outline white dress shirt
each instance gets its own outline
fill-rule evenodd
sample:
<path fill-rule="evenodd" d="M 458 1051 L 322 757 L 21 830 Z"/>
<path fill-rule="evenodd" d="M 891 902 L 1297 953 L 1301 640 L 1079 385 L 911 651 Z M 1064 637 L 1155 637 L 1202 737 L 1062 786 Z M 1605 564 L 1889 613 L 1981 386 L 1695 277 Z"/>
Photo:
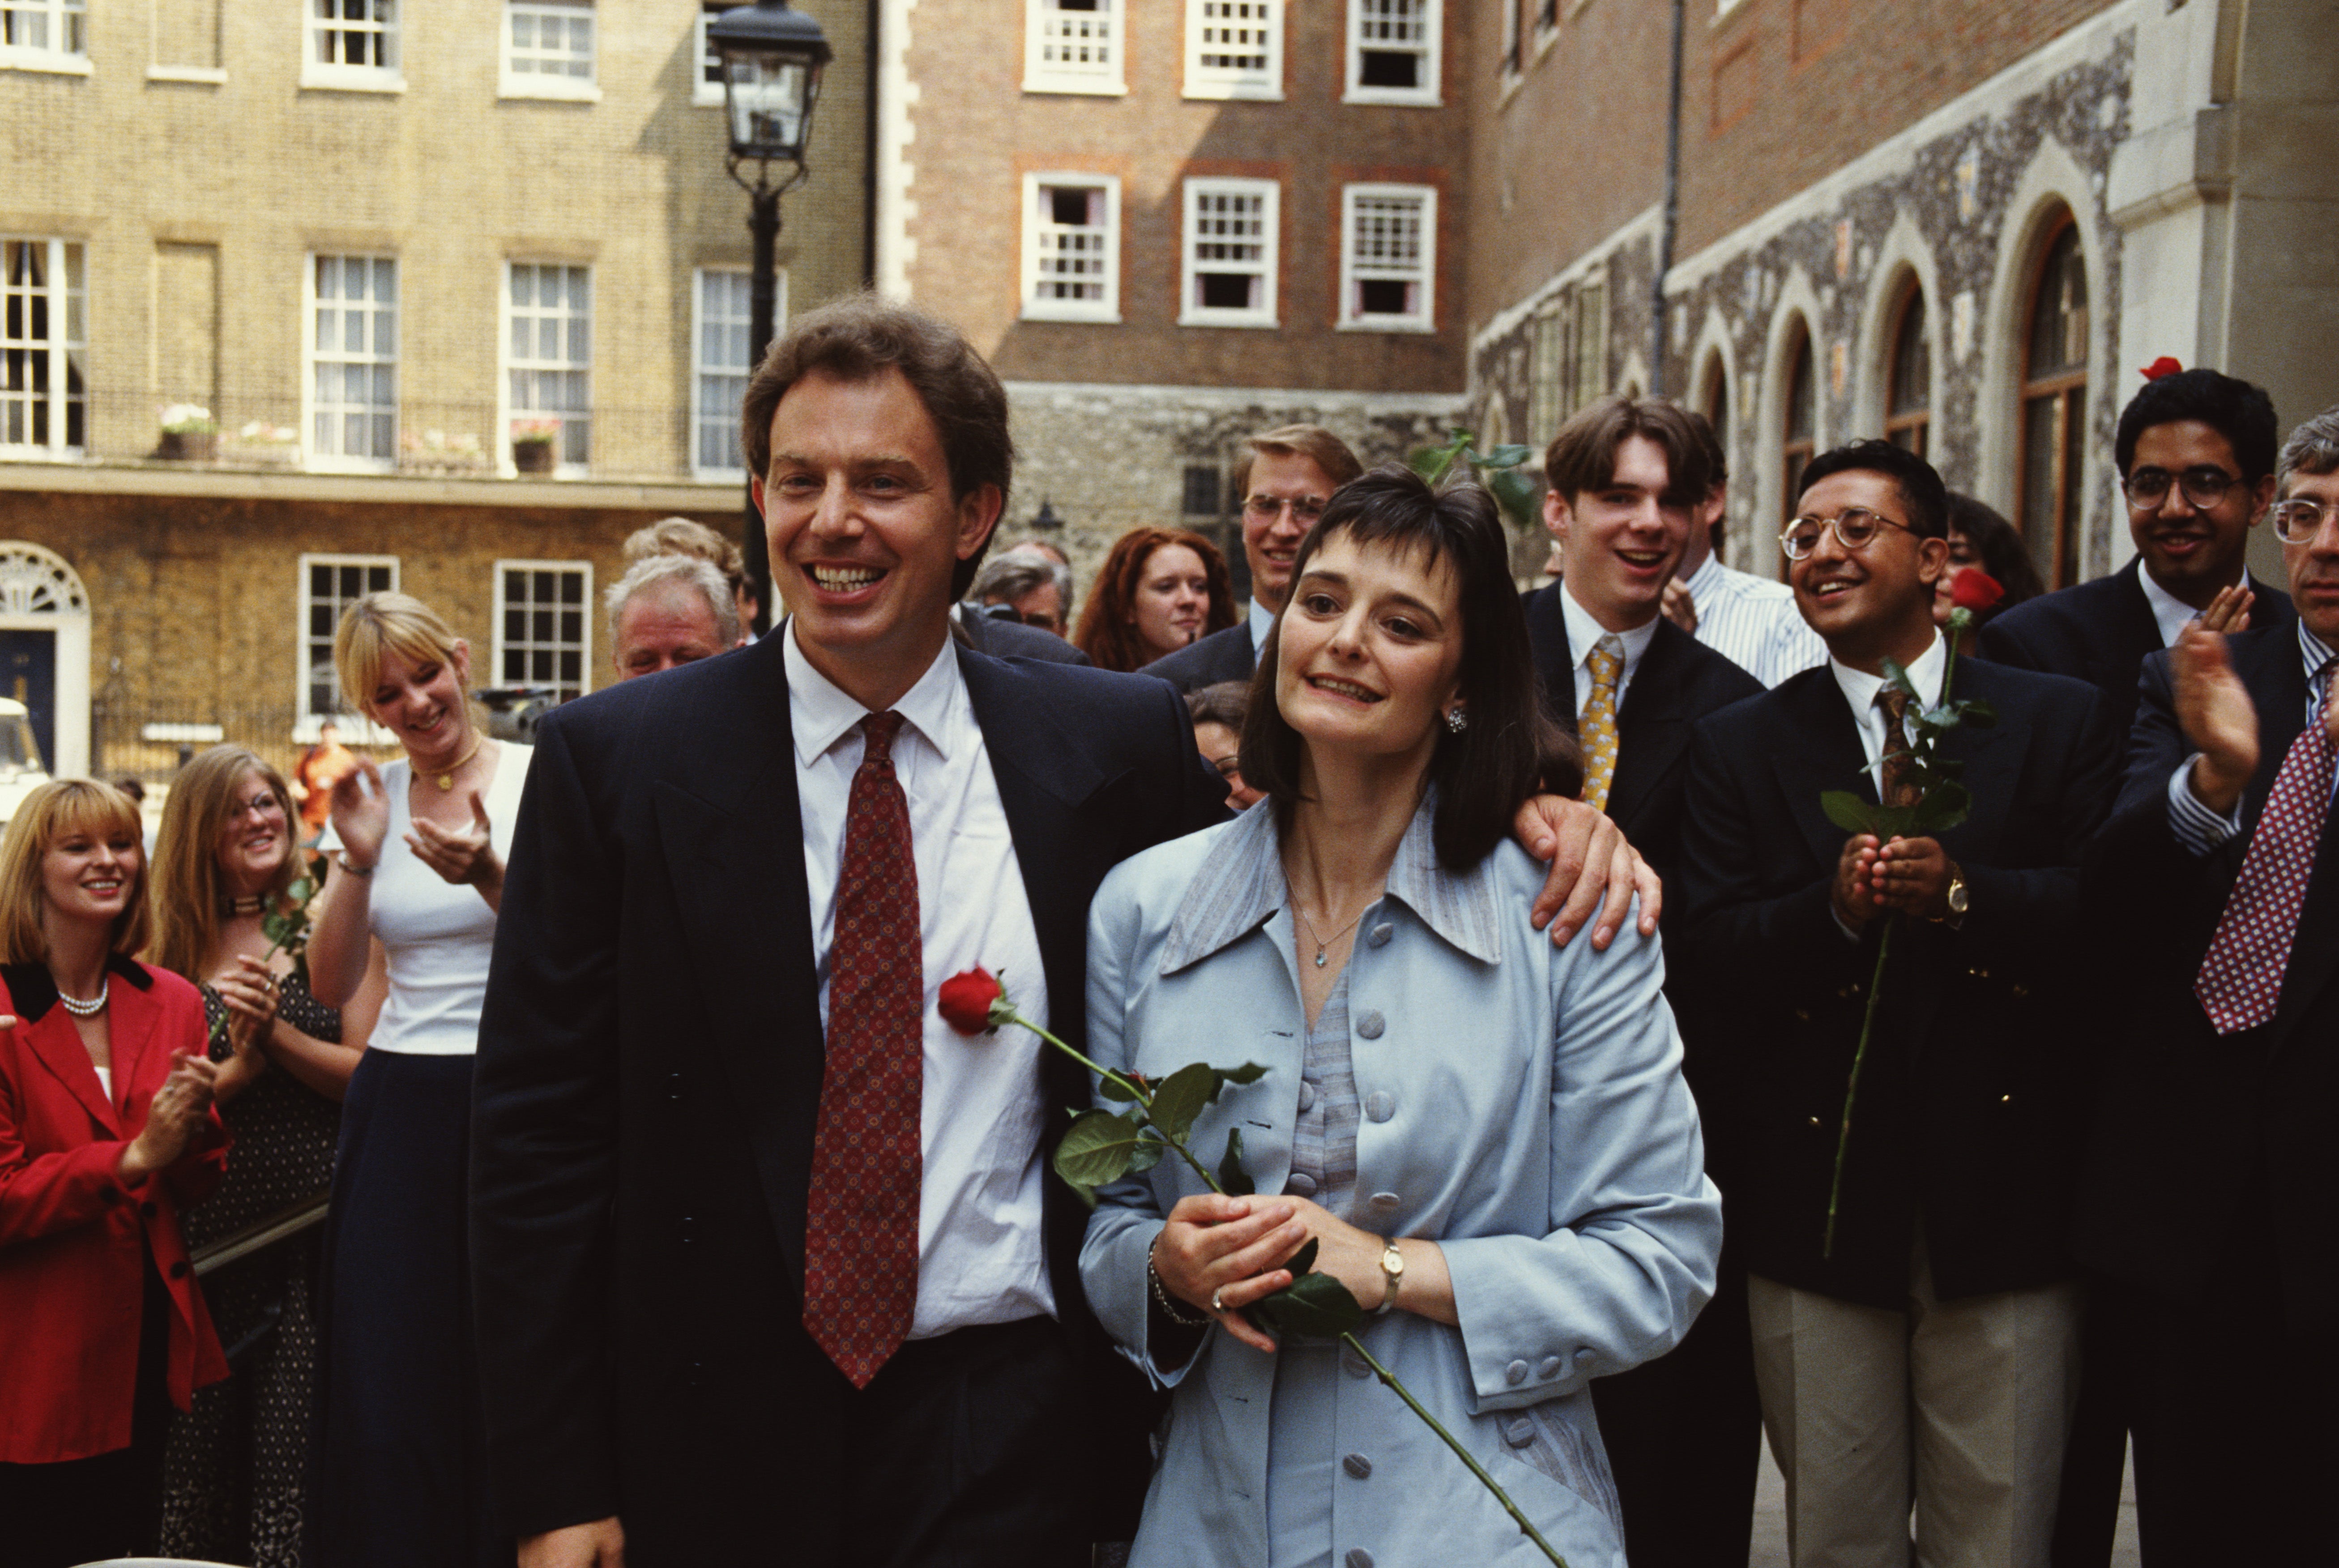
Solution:
<path fill-rule="evenodd" d="M 1623 663 L 1616 688 L 1616 709 L 1621 715 L 1624 695 L 1656 630 L 1656 617 L 1632 630 L 1611 634 L 1577 601 L 1564 577 L 1560 584 L 1561 604 L 1573 661 L 1575 712 L 1580 716 L 1592 693 L 1594 678 L 1587 661 L 1602 636 L 1615 635 L 1623 645 Z"/>
<path fill-rule="evenodd" d="M 1768 687 L 1827 661 L 1826 646 L 1802 618 L 1788 586 L 1726 567 L 1718 557 L 1711 554 L 1684 581 L 1698 617 L 1696 638 L 1745 669 Z"/>
<path fill-rule="evenodd" d="M 2197 610 L 2171 595 L 2156 581 L 2148 568 L 2139 567 L 2137 579 L 2155 619 L 2164 648 L 2173 645 L 2185 627 L 2199 614 Z"/>
<path fill-rule="evenodd" d="M 1274 625 L 1276 612 L 1268 608 L 1254 597 L 1248 604 L 1246 609 L 1246 620 L 1253 651 L 1254 667 Z"/>
<path fill-rule="evenodd" d="M 1056 1312 L 1041 1241 L 1044 1103 L 1038 1039 L 1020 1028 L 964 1038 L 942 1020 L 935 1002 L 944 979 L 980 965 L 999 977 L 1021 1013 L 1044 1027 L 1049 1006 L 1038 939 L 1007 817 L 952 642 L 946 638 L 932 666 L 893 708 L 905 719 L 891 751 L 910 820 L 924 968 L 919 1274 L 911 1339 Z M 823 1027 L 827 1025 L 836 899 L 852 780 L 864 756 L 865 708 L 814 669 L 795 641 L 791 619 L 785 652 Z"/>
<path fill-rule="evenodd" d="M 1876 697 L 1884 685 L 1883 677 L 1860 671 L 1831 657 L 1830 668 L 1850 709 L 1866 759 L 1867 770 L 1881 799 L 1882 791 L 1881 761 L 1885 749 L 1887 719 Z M 1919 705 L 1927 709 L 1939 705 L 1946 666 L 1946 644 L 1937 631 L 1925 653 L 1905 667 L 1917 692 Z"/>

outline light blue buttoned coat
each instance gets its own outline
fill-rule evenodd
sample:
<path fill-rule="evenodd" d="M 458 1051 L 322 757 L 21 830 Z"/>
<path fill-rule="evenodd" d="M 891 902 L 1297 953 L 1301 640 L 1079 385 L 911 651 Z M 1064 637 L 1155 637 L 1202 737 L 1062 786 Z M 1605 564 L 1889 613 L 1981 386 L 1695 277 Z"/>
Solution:
<path fill-rule="evenodd" d="M 1712 1295 L 1721 1238 L 1720 1196 L 1704 1176 L 1702 1137 L 1663 982 L 1659 945 L 1629 927 L 1604 954 L 1581 937 L 1556 952 L 1527 918 L 1544 872 L 1512 843 L 1459 876 L 1438 869 L 1431 844 L 1432 797 L 1407 830 L 1381 900 L 1362 917 L 1347 974 L 1352 1063 L 1361 1103 L 1354 1222 L 1371 1231 L 1439 1241 L 1452 1278 L 1458 1329 L 1403 1312 L 1368 1319 L 1363 1341 L 1474 1453 L 1574 1568 L 1624 1568 L 1621 1527 L 1587 1385 L 1666 1352 Z M 1191 1061 L 1268 1066 L 1258 1083 L 1230 1087 L 1197 1120 L 1189 1142 L 1210 1164 L 1238 1126 L 1258 1191 L 1278 1193 L 1288 1177 L 1306 1030 L 1271 806 L 1131 857 L 1105 880 L 1091 909 L 1090 1051 L 1100 1063 L 1160 1078 Z M 1162 1366 L 1148 1352 L 1147 1255 L 1171 1206 L 1204 1185 L 1173 1158 L 1103 1192 L 1082 1247 L 1081 1278 L 1100 1319 L 1130 1357 L 1175 1394 L 1132 1563 L 1138 1568 L 1267 1568 L 1267 1469 L 1277 1362 L 1214 1329 L 1186 1366 Z M 1359 1568 L 1446 1568 L 1544 1561 L 1480 1485 L 1402 1403 L 1345 1353 L 1309 1358 L 1333 1385 L 1310 1401 L 1334 1413 L 1335 1452 L 1351 1460 L 1333 1480 L 1332 1560 Z"/>

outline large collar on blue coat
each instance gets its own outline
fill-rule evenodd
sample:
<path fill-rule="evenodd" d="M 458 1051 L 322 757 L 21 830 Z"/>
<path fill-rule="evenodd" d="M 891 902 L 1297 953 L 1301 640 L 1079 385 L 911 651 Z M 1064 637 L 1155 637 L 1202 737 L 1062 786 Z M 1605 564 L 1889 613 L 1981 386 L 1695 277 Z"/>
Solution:
<path fill-rule="evenodd" d="M 1162 949 L 1159 972 L 1165 976 L 1189 966 L 1258 928 L 1288 902 L 1273 804 L 1262 801 L 1223 830 L 1179 903 Z M 1438 936 L 1467 956 L 1490 964 L 1501 962 L 1501 941 L 1490 858 L 1464 873 L 1450 873 L 1438 864 L 1433 840 L 1436 794 L 1426 791 L 1398 848 L 1387 879 L 1386 895 L 1402 901 Z"/>

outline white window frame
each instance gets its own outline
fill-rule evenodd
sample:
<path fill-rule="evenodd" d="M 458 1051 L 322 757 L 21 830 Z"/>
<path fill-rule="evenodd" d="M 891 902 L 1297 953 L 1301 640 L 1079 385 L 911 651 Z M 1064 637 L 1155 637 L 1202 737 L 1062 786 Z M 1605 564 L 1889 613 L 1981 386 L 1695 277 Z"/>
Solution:
<path fill-rule="evenodd" d="M 572 102 L 599 102 L 603 94 L 597 82 L 597 57 L 602 20 L 594 0 L 504 0 L 498 43 L 499 96 Z M 538 21 L 575 18 L 580 13 L 587 19 L 589 43 L 585 60 L 587 69 L 584 75 L 518 70 L 514 25 L 523 15 Z M 531 58 L 552 58 L 540 49 L 531 50 Z"/>
<path fill-rule="evenodd" d="M 702 0 L 693 28 L 693 76 L 691 102 L 694 106 L 720 108 L 725 104 L 725 95 L 719 74 L 719 64 L 707 40 L 707 24 L 730 6 L 726 0 Z M 715 66 L 717 74 L 709 79 L 708 66 Z"/>
<path fill-rule="evenodd" d="M 1204 100 L 1283 101 L 1283 45 L 1286 0 L 1186 0 L 1184 98 Z M 1265 64 L 1257 71 L 1204 64 L 1204 55 L 1221 52 L 1222 44 L 1217 35 L 1229 27 L 1262 29 Z"/>
<path fill-rule="evenodd" d="M 1095 0 L 1092 12 L 1066 12 L 1059 0 L 1025 0 L 1025 71 L 1022 92 L 1125 96 L 1126 0 Z M 1092 46 L 1102 50 L 1106 58 L 1099 64 L 1070 64 L 1046 58 L 1053 48 L 1049 25 L 1051 19 L 1068 15 L 1095 17 L 1099 35 Z"/>
<path fill-rule="evenodd" d="M 302 364 L 300 440 L 304 467 L 319 471 L 387 472 L 395 469 L 400 436 L 400 405 L 397 387 L 400 360 L 397 345 L 402 342 L 402 322 L 392 325 L 393 347 L 388 357 L 373 351 L 354 355 L 342 349 L 322 355 L 318 346 L 317 318 L 321 307 L 349 311 L 347 299 L 321 302 L 317 292 L 318 264 L 327 259 L 343 263 L 389 261 L 393 270 L 394 291 L 389 309 L 394 318 L 403 313 L 402 281 L 397 280 L 397 257 L 368 253 L 353 254 L 311 252 L 304 257 L 302 279 Z M 318 366 L 325 363 L 389 365 L 391 370 L 390 449 L 388 454 L 354 456 L 324 449 L 317 439 L 316 422 L 320 409 L 317 384 Z M 370 299 L 361 306 L 370 317 L 379 308 Z M 328 406 L 350 410 L 360 406 L 344 402 Z"/>
<path fill-rule="evenodd" d="M 1347 0 L 1346 50 L 1343 103 L 1436 107 L 1441 105 L 1443 0 Z M 1426 38 L 1418 49 L 1422 58 L 1420 85 L 1411 89 L 1365 85 L 1361 79 L 1367 29 L 1385 20 L 1391 7 L 1415 4 L 1423 6 Z"/>
<path fill-rule="evenodd" d="M 1279 184 L 1277 181 L 1242 178 L 1191 177 L 1183 182 L 1180 234 L 1181 263 L 1179 326 L 1270 328 L 1278 327 L 1278 291 L 1279 252 Z M 1206 265 L 1199 252 L 1214 241 L 1203 232 L 1202 202 L 1212 197 L 1258 198 L 1261 227 L 1259 261 L 1247 265 Z M 1245 309 L 1204 306 L 1199 302 L 1199 278 L 1205 271 L 1248 273 L 1259 277 L 1258 305 Z"/>
<path fill-rule="evenodd" d="M 539 645 L 532 636 L 515 644 L 507 635 L 507 602 L 504 596 L 506 571 L 573 573 L 582 578 L 581 596 L 577 601 L 579 675 L 575 695 L 580 696 L 594 690 L 595 666 L 593 657 L 594 625 L 597 612 L 594 597 L 594 572 L 590 561 L 499 558 L 493 562 L 489 597 L 493 623 L 491 680 L 479 684 L 493 686 L 561 685 L 557 676 L 548 682 L 510 679 L 506 671 L 507 654 L 547 646 L 558 653 L 570 645 L 558 636 L 550 645 Z"/>
<path fill-rule="evenodd" d="M 494 447 L 501 473 L 510 477 L 518 472 L 512 453 L 512 426 L 521 417 L 554 418 L 564 427 L 558 439 L 562 450 L 553 472 L 557 478 L 580 478 L 589 474 L 594 425 L 593 351 L 598 291 L 595 266 L 588 261 L 511 257 L 501 267 L 498 320 L 498 418 Z M 512 350 L 514 307 L 512 280 L 515 267 L 577 268 L 587 272 L 590 301 L 585 312 L 587 353 L 583 361 L 514 356 Z M 519 370 L 581 371 L 585 378 L 585 406 L 582 410 L 549 409 L 520 407 L 513 397 L 513 373 Z M 572 419 L 584 422 L 586 458 L 574 460 L 567 456 L 567 422 Z M 575 314 L 564 310 L 564 318 Z"/>
<path fill-rule="evenodd" d="M 326 651 L 325 665 L 331 666 L 331 630 L 319 639 L 311 628 L 312 612 L 317 602 L 311 587 L 313 567 L 388 568 L 390 592 L 400 591 L 401 561 L 396 556 L 326 553 L 301 554 L 298 558 L 297 598 L 299 613 L 296 641 L 296 725 L 293 737 L 306 745 L 315 743 L 318 727 L 325 718 L 333 718 L 352 738 L 370 744 L 383 744 L 393 738 L 360 713 L 346 713 L 336 708 L 318 709 L 311 706 L 311 647 L 321 641 Z M 344 611 L 349 602 L 336 589 L 332 600 Z M 336 702 L 341 699 L 337 679 L 332 685 Z M 332 617 L 338 626 L 339 612 Z"/>
<path fill-rule="evenodd" d="M 1022 178 L 1021 319 L 1118 324 L 1120 247 L 1120 183 L 1118 176 L 1076 172 L 1040 172 L 1026 173 Z M 1051 225 L 1042 222 L 1038 203 L 1042 190 L 1066 186 L 1103 190 L 1106 202 L 1104 263 L 1100 300 L 1042 300 L 1038 297 L 1043 259 L 1042 231 Z"/>
<path fill-rule="evenodd" d="M 47 356 L 47 415 L 51 439 L 44 443 L 9 441 L 7 414 L 20 403 L 25 408 L 25 433 L 31 434 L 33 394 L 0 392 L 0 460 L 65 461 L 85 455 L 92 411 L 87 360 L 87 252 L 83 242 L 44 236 L 0 234 L 0 243 L 44 246 L 44 274 L 50 333 L 44 341 Z M 77 364 L 83 382 L 79 397 L 84 442 L 75 446 L 67 440 L 74 399 L 70 380 Z M 0 337 L 0 351 L 30 350 L 33 342 Z M 0 299 L 14 288 L 0 271 Z M 0 333 L 5 332 L 5 309 L 0 309 Z"/>
<path fill-rule="evenodd" d="M 1437 187 L 1430 185 L 1367 182 L 1342 186 L 1340 247 L 1340 293 L 1337 330 L 1430 332 L 1436 329 Z M 1407 314 L 1364 314 L 1357 307 L 1357 287 L 1367 269 L 1357 254 L 1357 211 L 1359 199 L 1411 198 L 1420 202 L 1419 309 Z M 1397 275 L 1384 270 L 1382 276 Z"/>
<path fill-rule="evenodd" d="M 94 73 L 87 51 L 88 0 L 0 0 L 0 69 L 87 75 Z M 35 18 L 44 22 L 44 42 L 38 45 L 5 41 L 7 34 Z"/>
<path fill-rule="evenodd" d="M 695 270 L 692 292 L 691 384 L 691 419 L 688 458 L 690 469 L 695 478 L 736 482 L 745 477 L 743 462 L 725 467 L 710 467 L 702 463 L 701 439 L 711 416 L 705 405 L 706 380 L 712 376 L 735 377 L 743 392 L 753 368 L 745 364 L 709 366 L 706 360 L 706 281 L 711 274 L 749 279 L 752 275 L 747 268 L 705 267 Z M 775 332 L 785 330 L 788 274 L 784 268 L 775 276 Z M 737 424 L 735 398 L 733 410 L 725 423 L 736 438 Z M 747 330 L 744 320 L 740 330 Z"/>
<path fill-rule="evenodd" d="M 300 85 L 304 88 L 363 92 L 403 93 L 407 88 L 402 71 L 402 25 L 399 0 L 301 0 L 303 15 Z M 375 34 L 383 37 L 380 64 L 350 64 L 322 59 L 324 35 L 340 33 Z M 343 7 L 360 5 L 366 14 L 351 18 Z M 332 7 L 336 15 L 326 15 L 327 7 Z"/>

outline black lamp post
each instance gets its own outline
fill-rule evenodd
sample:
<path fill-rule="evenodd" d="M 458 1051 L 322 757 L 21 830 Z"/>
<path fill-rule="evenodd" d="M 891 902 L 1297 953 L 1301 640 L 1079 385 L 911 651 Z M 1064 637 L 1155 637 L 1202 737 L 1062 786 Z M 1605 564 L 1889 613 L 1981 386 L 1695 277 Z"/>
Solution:
<path fill-rule="evenodd" d="M 754 238 L 749 351 L 750 374 L 760 363 L 775 333 L 777 238 L 781 228 L 780 199 L 806 178 L 805 156 L 823 70 L 834 54 L 816 20 L 778 0 L 758 0 L 725 12 L 707 25 L 707 41 L 721 60 L 728 148 L 725 169 L 751 196 L 750 229 Z M 769 629 L 773 597 L 764 528 L 750 495 L 744 521 L 742 544 L 746 573 L 757 592 L 756 632 Z"/>

